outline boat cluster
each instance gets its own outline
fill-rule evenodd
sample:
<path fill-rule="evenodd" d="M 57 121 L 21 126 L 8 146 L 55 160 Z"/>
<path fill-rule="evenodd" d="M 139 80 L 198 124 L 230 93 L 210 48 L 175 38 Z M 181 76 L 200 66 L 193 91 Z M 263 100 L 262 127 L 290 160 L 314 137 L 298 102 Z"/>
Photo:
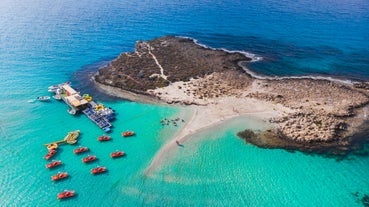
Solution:
<path fill-rule="evenodd" d="M 61 94 L 62 94 L 62 90 L 61 89 L 63 85 L 70 85 L 71 82 L 66 82 L 57 85 L 49 86 L 48 88 L 48 92 L 53 93 L 55 93 L 54 97 L 53 95 L 52 97 L 57 100 L 61 100 L 62 99 Z M 49 102 L 51 101 L 51 97 L 49 96 L 39 96 L 35 99 L 42 102 Z"/>
<path fill-rule="evenodd" d="M 47 160 L 51 159 L 57 152 L 58 145 L 56 141 L 55 143 L 47 144 L 46 145 L 48 152 L 44 157 Z M 64 199 L 69 198 L 75 196 L 75 190 L 65 190 L 57 195 L 57 199 Z M 51 176 L 51 181 L 57 181 L 65 179 L 69 177 L 68 172 L 59 172 L 56 174 Z M 94 175 L 103 173 L 107 172 L 107 168 L 104 166 L 98 166 L 91 169 L 90 173 Z M 52 169 L 62 165 L 64 163 L 60 160 L 53 160 L 45 165 L 47 169 Z M 73 153 L 77 155 L 84 154 L 91 151 L 88 147 L 84 146 L 79 147 L 74 149 Z M 82 158 L 82 163 L 90 163 L 98 160 L 97 156 L 93 155 L 88 155 Z M 114 152 L 110 153 L 110 157 L 113 159 L 125 156 L 125 152 L 117 150 Z M 98 141 L 107 141 L 111 140 L 111 136 L 103 135 L 98 137 Z M 133 136 L 135 133 L 132 131 L 122 132 L 122 137 L 124 133 L 125 134 L 129 134 L 129 136 Z M 59 141 L 59 143 L 63 143 L 63 141 Z"/>

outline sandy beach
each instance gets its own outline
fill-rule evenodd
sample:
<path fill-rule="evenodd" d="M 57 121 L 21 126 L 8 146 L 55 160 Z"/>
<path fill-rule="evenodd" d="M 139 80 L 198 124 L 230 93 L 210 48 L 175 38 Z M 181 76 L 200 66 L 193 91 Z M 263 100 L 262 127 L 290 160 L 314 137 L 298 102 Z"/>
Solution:
<path fill-rule="evenodd" d="M 162 162 L 166 155 L 171 154 L 172 150 L 177 150 L 178 146 L 177 142 L 186 146 L 186 142 L 190 141 L 191 136 L 204 130 L 211 128 L 231 119 L 237 117 L 251 115 L 256 118 L 264 121 L 271 126 L 273 125 L 268 122 L 269 118 L 278 117 L 290 109 L 284 107 L 279 104 L 273 104 L 260 101 L 253 99 L 241 99 L 233 97 L 228 97 L 226 98 L 221 98 L 217 100 L 212 100 L 212 103 L 205 106 L 191 106 L 192 110 L 192 114 L 183 129 L 160 149 L 156 154 L 146 172 L 147 176 L 158 167 Z"/>

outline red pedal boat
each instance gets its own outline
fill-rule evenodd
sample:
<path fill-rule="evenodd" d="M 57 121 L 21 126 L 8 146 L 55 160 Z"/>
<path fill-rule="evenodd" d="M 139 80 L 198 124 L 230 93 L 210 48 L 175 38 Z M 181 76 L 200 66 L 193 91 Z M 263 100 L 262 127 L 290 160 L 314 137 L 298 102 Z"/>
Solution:
<path fill-rule="evenodd" d="M 91 174 L 96 174 L 103 173 L 107 171 L 106 167 L 97 167 L 92 169 L 91 170 Z"/>
<path fill-rule="evenodd" d="M 125 131 L 127 132 L 122 132 L 122 136 L 125 137 L 134 136 L 135 134 L 135 132 L 131 131 Z"/>
<path fill-rule="evenodd" d="M 114 152 L 110 154 L 111 158 L 115 158 L 125 156 L 125 153 L 122 151 L 118 151 Z"/>
<path fill-rule="evenodd" d="M 82 159 L 82 162 L 86 163 L 89 162 L 96 160 L 98 158 L 96 156 L 92 156 L 90 155 Z"/>
<path fill-rule="evenodd" d="M 50 159 L 51 157 L 55 155 L 57 151 L 56 150 L 52 150 L 48 152 L 44 157 L 46 160 Z"/>
<path fill-rule="evenodd" d="M 47 164 L 46 163 L 46 168 L 52 168 L 60 165 L 63 163 L 59 160 L 56 160 L 51 162 Z"/>
<path fill-rule="evenodd" d="M 57 197 L 59 199 L 63 199 L 75 196 L 75 192 L 74 190 L 70 191 L 69 190 L 65 190 L 64 192 L 58 194 Z"/>
<path fill-rule="evenodd" d="M 85 147 L 80 147 L 74 150 L 75 155 L 76 154 L 82 153 L 90 150 L 88 149 L 90 148 Z"/>
<path fill-rule="evenodd" d="M 60 172 L 55 175 L 51 176 L 52 180 L 54 181 L 66 178 L 67 176 L 68 178 L 68 173 L 66 172 Z"/>
<path fill-rule="evenodd" d="M 111 139 L 111 137 L 109 136 L 104 135 L 99 137 L 98 136 L 98 141 L 107 141 Z"/>

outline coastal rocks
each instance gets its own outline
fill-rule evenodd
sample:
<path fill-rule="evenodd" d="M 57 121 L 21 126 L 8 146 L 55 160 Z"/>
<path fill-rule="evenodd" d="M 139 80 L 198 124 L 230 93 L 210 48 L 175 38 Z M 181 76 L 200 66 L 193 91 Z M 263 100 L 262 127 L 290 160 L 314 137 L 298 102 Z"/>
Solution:
<path fill-rule="evenodd" d="M 280 127 L 279 128 L 279 133 L 288 139 L 299 142 L 324 141 L 333 140 L 341 138 L 342 132 L 347 129 L 347 124 L 342 119 L 338 119 L 332 116 L 323 113 L 303 112 L 297 112 L 288 116 L 271 120 L 271 122 L 278 123 Z"/>
<path fill-rule="evenodd" d="M 369 90 L 369 82 L 357 82 L 353 83 L 353 86 L 356 88 Z"/>
<path fill-rule="evenodd" d="M 345 147 L 336 147 L 346 150 L 346 147 L 350 145 L 351 140 L 346 138 L 354 135 L 360 131 L 366 119 L 361 113 L 363 113 L 361 109 L 368 104 L 369 98 L 368 94 L 358 90 L 350 85 L 338 82 L 333 82 L 326 80 L 302 79 L 287 79 L 258 81 L 257 84 L 253 84 L 254 90 L 247 95 L 247 97 L 265 100 L 269 102 L 281 104 L 297 111 L 297 112 L 281 116 L 270 120 L 271 123 L 276 123 L 278 132 L 276 137 L 283 137 L 285 145 L 291 146 L 291 142 L 293 146 L 297 143 L 305 143 L 308 150 L 319 148 L 310 146 L 308 143 L 312 143 L 316 145 L 326 146 L 327 145 L 332 146 L 336 145 Z M 302 145 L 297 148 L 301 150 L 305 147 Z"/>
<path fill-rule="evenodd" d="M 348 111 L 352 108 L 360 107 L 367 104 L 369 100 L 368 96 L 369 95 L 357 90 L 349 85 L 342 83 L 325 80 L 303 79 L 287 79 L 273 80 L 267 80 L 265 84 L 260 84 L 256 90 L 256 94 L 249 94 L 251 95 L 264 100 L 277 102 L 289 107 L 299 109 L 310 109 L 316 111 L 324 111 L 328 114 L 335 114 L 338 116 L 353 115 Z M 269 87 L 265 87 L 266 83 Z M 279 96 L 284 98 L 276 98 Z"/>
<path fill-rule="evenodd" d="M 327 155 L 344 156 L 348 153 L 348 142 L 343 141 L 341 142 L 324 142 L 318 141 L 304 142 L 300 142 L 288 139 L 281 134 L 278 130 L 274 129 L 270 129 L 262 132 L 253 132 L 254 136 L 243 136 L 246 130 L 242 132 L 237 134 L 241 138 L 245 140 L 246 142 L 257 146 L 262 148 L 271 149 L 285 149 L 289 151 L 299 150 L 300 151 L 310 153 L 314 153 Z M 252 131 L 248 129 L 247 131 Z"/>

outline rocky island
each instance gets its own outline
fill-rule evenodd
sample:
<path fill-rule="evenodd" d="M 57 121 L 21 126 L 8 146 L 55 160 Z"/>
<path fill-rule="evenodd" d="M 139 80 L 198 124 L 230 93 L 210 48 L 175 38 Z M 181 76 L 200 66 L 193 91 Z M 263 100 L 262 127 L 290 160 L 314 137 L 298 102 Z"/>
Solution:
<path fill-rule="evenodd" d="M 164 102 L 170 104 L 191 105 L 194 114 L 181 133 L 162 149 L 154 160 L 152 165 L 159 161 L 163 152 L 175 145 L 175 141 L 185 142 L 191 135 L 201 130 L 215 125 L 225 120 L 238 116 L 254 116 L 263 120 L 267 123 L 264 131 L 254 131 L 247 129 L 237 134 L 248 142 L 260 147 L 294 149 L 305 151 L 336 153 L 344 153 L 360 146 L 367 134 L 367 128 L 369 96 L 368 84 L 324 78 L 312 77 L 286 78 L 278 77 L 262 77 L 256 76 L 244 66 L 254 59 L 240 52 L 228 52 L 223 50 L 208 48 L 198 44 L 193 39 L 168 36 L 148 41 L 137 41 L 135 47 L 135 52 L 123 53 L 109 64 L 98 71 L 94 78 L 95 82 L 101 89 L 110 94 L 135 101 L 148 102 Z"/>

